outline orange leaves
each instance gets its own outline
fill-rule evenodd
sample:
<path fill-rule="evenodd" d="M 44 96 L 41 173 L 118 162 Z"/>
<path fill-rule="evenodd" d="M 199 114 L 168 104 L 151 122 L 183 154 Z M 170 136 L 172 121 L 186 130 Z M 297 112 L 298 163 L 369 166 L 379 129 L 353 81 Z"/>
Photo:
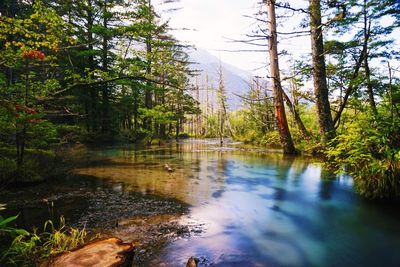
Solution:
<path fill-rule="evenodd" d="M 43 52 L 36 50 L 30 50 L 22 52 L 22 58 L 27 59 L 35 59 L 35 58 L 40 60 L 44 60 L 45 58 L 45 54 Z"/>

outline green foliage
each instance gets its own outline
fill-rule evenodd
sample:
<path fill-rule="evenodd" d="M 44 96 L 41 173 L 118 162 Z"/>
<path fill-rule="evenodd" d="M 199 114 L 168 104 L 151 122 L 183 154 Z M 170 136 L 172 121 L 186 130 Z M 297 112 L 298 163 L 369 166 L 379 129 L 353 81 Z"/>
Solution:
<path fill-rule="evenodd" d="M 22 182 L 20 183 L 26 182 L 41 181 L 51 175 L 56 164 L 55 159 L 55 152 L 52 150 L 45 150 L 33 148 L 27 149 L 25 152 L 25 159 L 23 167 L 21 170 L 17 170 L 17 165 L 14 156 L 16 153 L 15 148 L 11 147 L 3 147 L 0 151 L 0 185 L 6 185 L 9 183 Z M 23 180 L 16 180 L 18 177 L 18 171 L 22 172 Z"/>
<path fill-rule="evenodd" d="M 0 61 L 7 66 L 12 67 L 20 66 L 22 61 L 21 52 L 26 51 L 42 49 L 51 50 L 58 50 L 63 39 L 70 39 L 65 34 L 69 32 L 66 25 L 60 16 L 59 17 L 53 9 L 44 7 L 41 1 L 35 1 L 32 13 L 26 18 L 13 18 L 2 16 L 2 23 L 0 23 L 0 41 L 4 42 L 4 46 L 0 53 Z M 8 39 L 10 35 L 14 36 L 12 40 Z"/>
<path fill-rule="evenodd" d="M 83 244 L 87 237 L 87 233 L 84 229 L 80 230 L 76 228 L 70 227 L 66 225 L 64 217 L 60 217 L 60 224 L 58 228 L 54 227 L 54 223 L 50 220 L 47 221 L 44 226 L 44 231 L 41 235 L 43 242 L 42 249 L 45 251 L 44 256 L 46 257 L 50 257 L 60 253 L 64 251 L 69 250 Z"/>
<path fill-rule="evenodd" d="M 143 108 L 139 109 L 139 114 L 140 112 L 142 118 L 146 118 L 145 117 L 149 118 L 156 123 L 159 123 L 166 124 L 174 122 L 177 115 L 173 112 L 167 110 L 166 107 L 162 106 L 163 105 L 159 105 L 151 109 L 149 109 Z"/>
<path fill-rule="evenodd" d="M 334 169 L 337 173 L 341 173 L 345 172 L 351 175 L 354 179 L 356 190 L 364 197 L 373 199 L 378 198 L 395 198 L 400 197 L 400 122 L 398 119 L 394 120 L 389 117 L 380 116 L 379 120 L 375 120 L 363 114 L 358 117 L 356 121 L 345 125 L 346 131 L 335 138 L 326 150 L 327 166 Z"/>
<path fill-rule="evenodd" d="M 5 218 L 1 215 L 0 216 L 0 249 L 7 249 L 8 242 L 13 239 L 16 239 L 20 237 L 25 237 L 30 235 L 30 233 L 23 229 L 16 228 L 9 225 L 12 223 L 18 218 L 18 215 Z M 0 253 L 0 263 L 4 263 L 7 262 L 6 258 L 5 253 Z M 6 204 L 1 204 L 0 202 L 0 211 L 5 210 L 6 208 Z"/>
<path fill-rule="evenodd" d="M 316 120 L 317 114 L 315 106 L 311 107 L 308 107 L 307 104 L 299 104 L 296 108 L 300 115 L 303 123 L 305 127 L 310 134 L 309 139 L 306 139 L 296 123 L 291 112 L 287 112 L 288 121 L 293 140 L 296 145 L 296 148 L 304 154 L 318 154 L 324 149 L 320 143 L 320 136 L 318 126 L 318 121 Z"/>
<path fill-rule="evenodd" d="M 280 148 L 281 146 L 278 132 L 263 121 L 263 114 L 260 112 L 254 111 L 250 109 L 241 109 L 230 114 L 230 123 L 236 140 L 246 143 L 259 145 L 274 148 Z M 288 111 L 288 120 L 291 130 L 292 135 L 297 147 L 299 147 L 301 151 L 313 151 L 317 142 L 318 134 L 311 140 L 306 141 L 296 125 L 291 115 Z M 315 121 L 315 110 L 303 108 L 299 105 L 301 109 L 302 117 L 305 127 L 315 133 L 318 133 L 317 127 L 318 127 Z"/>
<path fill-rule="evenodd" d="M 207 121 L 206 122 L 208 131 L 205 137 L 208 138 L 214 138 L 218 136 L 218 119 L 216 115 L 217 114 L 211 114 L 213 115 L 208 115 Z"/>
<path fill-rule="evenodd" d="M 261 139 L 259 142 L 260 145 L 273 148 L 280 148 L 281 146 L 281 144 L 279 134 L 277 131 L 272 131 L 267 133 L 261 138 Z"/>
<path fill-rule="evenodd" d="M 234 113 L 230 116 L 230 121 L 232 129 L 235 139 L 242 142 L 250 144 L 254 144 L 267 147 L 274 148 L 280 148 L 280 141 L 278 132 L 273 130 L 271 131 L 263 131 L 262 127 L 259 126 L 249 110 L 241 110 Z"/>
<path fill-rule="evenodd" d="M 51 123 L 47 121 L 42 121 L 41 123 L 37 123 L 33 124 L 32 125 L 29 129 L 29 131 L 27 134 L 27 143 L 28 147 L 39 149 L 47 149 L 53 145 L 58 143 L 59 140 L 57 134 L 57 130 L 55 126 Z"/>
<path fill-rule="evenodd" d="M 86 131 L 81 127 L 77 125 L 73 125 L 59 124 L 61 125 L 56 125 L 56 131 L 57 137 L 61 145 L 62 144 L 72 144 L 82 142 L 86 133 Z"/>
<path fill-rule="evenodd" d="M 3 218 L 0 214 L 0 240 L 2 236 L 9 236 L 14 237 L 22 235 L 23 236 L 29 235 L 29 234 L 26 230 L 22 229 L 14 228 L 16 227 L 9 226 L 9 224 L 16 220 L 18 217 L 18 215 L 5 218 Z M 5 209 L 6 207 L 6 205 L 0 203 L 0 211 Z"/>
<path fill-rule="evenodd" d="M 35 229 L 32 233 L 19 229 L 15 229 L 17 234 L 13 239 L 9 246 L 0 256 L 0 262 L 12 266 L 38 266 L 55 255 L 82 245 L 87 239 L 87 233 L 84 229 L 82 230 L 67 226 L 63 217 L 61 217 L 59 227 L 55 227 L 53 222 L 49 220 L 45 223 L 44 228 L 42 233 L 38 233 Z M 16 219 L 16 217 L 7 218 L 11 221 Z"/>

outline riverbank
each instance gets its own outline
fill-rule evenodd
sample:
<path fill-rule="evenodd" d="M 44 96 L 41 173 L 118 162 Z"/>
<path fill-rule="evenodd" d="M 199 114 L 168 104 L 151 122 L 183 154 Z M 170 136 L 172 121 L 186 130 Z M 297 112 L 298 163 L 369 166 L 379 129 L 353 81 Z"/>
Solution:
<path fill-rule="evenodd" d="M 397 228 L 400 221 L 398 205 L 391 205 L 364 200 L 354 193 L 353 179 L 345 175 L 337 176 L 322 169 L 321 162 L 314 158 L 285 156 L 272 150 L 243 148 L 241 144 L 230 143 L 222 147 L 212 140 L 186 140 L 182 142 L 157 146 L 138 148 L 129 145 L 91 148 L 84 151 L 76 151 L 78 160 L 72 172 L 64 178 L 31 187 L 15 189 L 12 195 L 1 197 L 20 209 L 10 211 L 12 215 L 22 210 L 24 214 L 21 218 L 28 224 L 41 225 L 39 221 L 52 216 L 56 219 L 61 214 L 65 214 L 68 223 L 95 233 L 100 232 L 105 236 L 117 236 L 127 242 L 136 242 L 136 266 L 184 266 L 191 256 L 199 258 L 202 265 L 227 266 L 322 266 L 327 262 L 339 265 L 375 266 L 380 264 L 391 266 L 400 259 L 392 248 L 400 246 L 400 233 Z M 164 168 L 166 164 L 172 168 L 172 173 Z M 352 251 L 351 257 L 344 256 L 348 251 Z M 286 256 L 282 257 L 283 250 Z"/>
<path fill-rule="evenodd" d="M 1 213 L 5 217 L 19 214 L 14 226 L 31 230 L 35 227 L 40 232 L 46 220 L 51 220 L 58 224 L 60 216 L 65 216 L 67 224 L 80 229 L 85 229 L 90 237 L 99 234 L 103 237 L 116 236 L 135 245 L 134 258 L 134 263 L 140 266 L 151 260 L 165 243 L 178 238 L 190 236 L 193 229 L 178 223 L 179 218 L 188 212 L 188 205 L 180 201 L 171 198 L 169 199 L 138 192 L 123 191 L 123 184 L 82 175 L 69 175 L 65 179 L 18 188 L 13 188 L 1 191 L 0 198 L 0 203 L 7 203 L 7 210 Z"/>

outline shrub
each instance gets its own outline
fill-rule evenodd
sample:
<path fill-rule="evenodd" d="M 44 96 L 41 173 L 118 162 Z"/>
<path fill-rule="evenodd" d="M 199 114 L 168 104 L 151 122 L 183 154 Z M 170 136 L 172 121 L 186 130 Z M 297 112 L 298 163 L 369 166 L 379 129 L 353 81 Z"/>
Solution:
<path fill-rule="evenodd" d="M 265 134 L 260 141 L 260 143 L 261 145 L 273 148 L 279 148 L 283 147 L 281 146 L 279 133 L 276 131 L 272 131 Z"/>
<path fill-rule="evenodd" d="M 72 125 L 60 124 L 62 125 L 57 125 L 56 130 L 57 130 L 57 134 L 61 144 L 71 144 L 78 143 L 82 142 L 82 137 L 86 134 L 85 130 L 81 127 L 76 125 Z"/>
<path fill-rule="evenodd" d="M 360 118 L 355 122 L 346 124 L 346 133 L 340 134 L 334 139 L 326 150 L 327 166 L 334 169 L 338 173 L 346 172 L 353 177 L 356 190 L 364 197 L 372 199 L 381 198 L 398 198 L 400 194 L 400 124 L 398 120 L 394 120 L 382 116 L 376 119 L 373 119 L 365 115 L 360 115 Z"/>

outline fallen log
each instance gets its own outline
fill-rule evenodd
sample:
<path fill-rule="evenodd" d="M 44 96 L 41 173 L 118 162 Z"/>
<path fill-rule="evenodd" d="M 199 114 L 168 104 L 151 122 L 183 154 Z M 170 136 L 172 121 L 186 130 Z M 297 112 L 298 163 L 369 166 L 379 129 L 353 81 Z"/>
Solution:
<path fill-rule="evenodd" d="M 94 240 L 82 246 L 70 251 L 65 252 L 55 257 L 48 265 L 48 267 L 63 267 L 67 266 L 82 267 L 114 267 L 128 265 L 130 260 L 131 260 L 134 246 L 130 243 L 123 243 L 119 238 L 109 238 L 105 239 L 100 239 Z"/>

